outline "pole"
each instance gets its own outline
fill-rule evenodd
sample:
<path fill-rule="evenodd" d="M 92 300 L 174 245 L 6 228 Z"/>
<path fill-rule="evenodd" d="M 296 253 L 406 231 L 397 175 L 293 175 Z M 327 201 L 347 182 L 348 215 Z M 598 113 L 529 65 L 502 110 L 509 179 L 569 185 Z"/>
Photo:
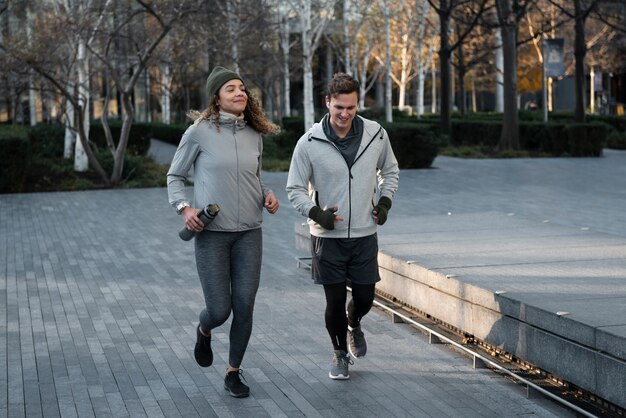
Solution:
<path fill-rule="evenodd" d="M 591 66 L 590 73 L 590 110 L 593 115 L 595 112 L 595 73 L 594 68 L 595 67 Z"/>
<path fill-rule="evenodd" d="M 548 119 L 547 86 L 546 80 L 545 61 L 545 46 L 544 27 L 542 22 L 541 29 L 541 55 L 542 59 L 541 66 L 542 88 L 542 104 L 543 122 L 547 123 Z"/>

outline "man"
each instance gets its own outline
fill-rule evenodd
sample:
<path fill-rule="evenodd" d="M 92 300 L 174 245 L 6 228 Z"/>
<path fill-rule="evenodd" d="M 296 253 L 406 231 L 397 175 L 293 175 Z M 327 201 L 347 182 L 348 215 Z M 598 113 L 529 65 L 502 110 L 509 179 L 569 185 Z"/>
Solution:
<path fill-rule="evenodd" d="M 330 379 L 349 379 L 348 365 L 353 364 L 347 350 L 356 358 L 366 355 L 367 347 L 360 321 L 369 311 L 373 302 L 376 282 L 380 280 L 377 261 L 377 226 L 385 223 L 398 183 L 399 168 L 386 132 L 379 124 L 356 115 L 359 96 L 359 82 L 348 74 L 336 73 L 328 84 L 328 94 L 325 99 L 329 113 L 298 140 L 292 159 L 286 189 L 291 203 L 304 216 L 309 218 L 312 249 L 312 276 L 315 283 L 323 285 L 326 299 L 325 322 L 334 350 L 329 375 Z M 346 311 L 347 283 L 352 286 L 352 297 Z"/>

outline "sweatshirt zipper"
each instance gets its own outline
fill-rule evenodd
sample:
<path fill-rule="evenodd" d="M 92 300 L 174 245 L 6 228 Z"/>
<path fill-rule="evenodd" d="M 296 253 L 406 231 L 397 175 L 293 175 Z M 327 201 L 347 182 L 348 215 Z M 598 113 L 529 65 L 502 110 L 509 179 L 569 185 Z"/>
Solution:
<path fill-rule="evenodd" d="M 348 238 L 352 237 L 351 236 L 351 205 L 352 201 L 351 194 L 352 189 L 351 186 L 351 182 L 353 178 L 351 171 L 351 166 L 349 169 L 349 189 L 350 215 L 348 227 Z M 382 126 L 368 143 L 361 153 L 357 155 L 352 165 L 353 167 L 359 159 L 367 150 L 381 131 L 382 131 Z"/>
<path fill-rule="evenodd" d="M 314 139 L 323 142 L 327 143 L 333 147 L 340 155 L 345 164 L 348 169 L 348 177 L 349 187 L 348 191 L 349 197 L 348 222 L 348 238 L 351 238 L 351 217 L 352 195 L 352 187 L 351 183 L 353 178 L 351 170 L 340 151 L 335 144 L 328 140 L 327 139 L 311 136 L 310 139 Z M 368 143 L 360 154 L 358 154 L 353 163 L 353 167 L 357 161 L 366 151 L 376 138 L 382 130 L 382 126 Z"/>
<path fill-rule="evenodd" d="M 236 160 L 237 184 L 237 228 L 240 229 L 240 222 L 241 198 L 241 194 L 240 173 L 239 164 L 238 145 L 236 132 L 233 131 L 233 138 L 235 153 Z"/>

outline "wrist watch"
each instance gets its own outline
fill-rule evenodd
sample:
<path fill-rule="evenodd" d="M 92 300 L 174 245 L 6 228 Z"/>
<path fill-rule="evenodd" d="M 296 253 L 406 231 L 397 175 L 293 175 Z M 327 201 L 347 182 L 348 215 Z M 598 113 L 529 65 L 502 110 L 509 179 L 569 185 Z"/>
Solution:
<path fill-rule="evenodd" d="M 176 209 L 177 214 L 182 214 L 182 212 L 186 207 L 190 207 L 190 204 L 187 202 L 181 202 L 177 204 Z"/>

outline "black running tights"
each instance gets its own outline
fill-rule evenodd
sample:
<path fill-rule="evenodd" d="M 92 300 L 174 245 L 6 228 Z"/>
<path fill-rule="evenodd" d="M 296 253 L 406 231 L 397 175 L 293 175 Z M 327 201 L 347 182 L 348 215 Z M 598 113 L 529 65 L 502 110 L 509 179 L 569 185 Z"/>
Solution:
<path fill-rule="evenodd" d="M 352 283 L 352 298 L 348 304 L 347 309 L 348 314 L 346 317 L 346 307 L 347 291 L 345 283 L 324 285 L 324 290 L 326 299 L 325 324 L 332 342 L 334 350 L 340 350 L 347 351 L 347 326 L 355 327 L 359 326 L 361 318 L 369 312 L 373 303 L 375 291 L 375 284 L 360 285 Z"/>

